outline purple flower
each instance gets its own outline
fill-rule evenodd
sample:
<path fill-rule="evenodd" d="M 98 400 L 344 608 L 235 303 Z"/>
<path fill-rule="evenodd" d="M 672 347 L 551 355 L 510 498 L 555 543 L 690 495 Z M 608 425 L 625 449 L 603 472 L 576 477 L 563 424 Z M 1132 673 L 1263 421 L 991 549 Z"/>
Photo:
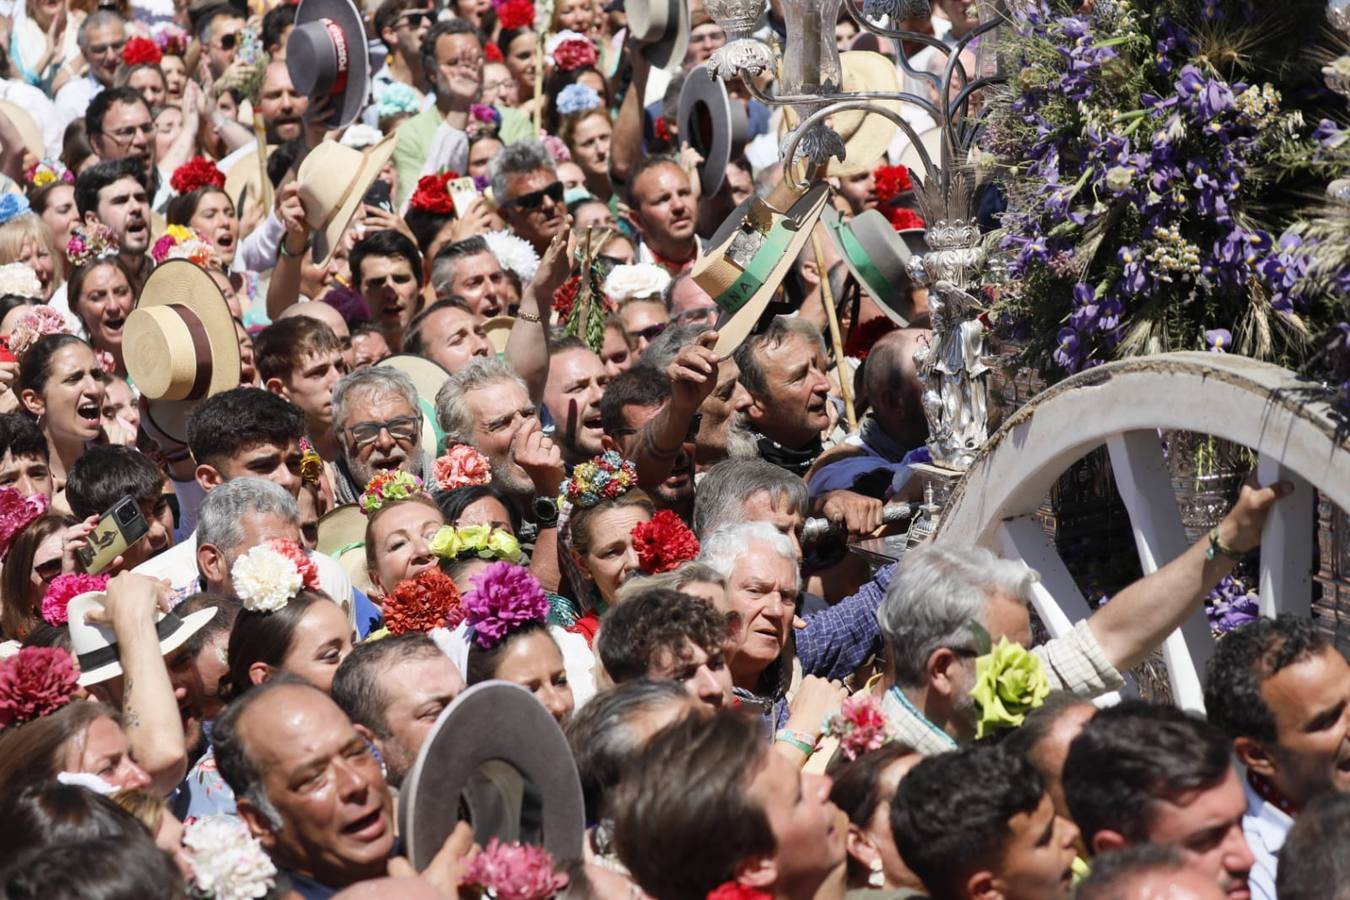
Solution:
<path fill-rule="evenodd" d="M 528 622 L 546 619 L 549 611 L 549 600 L 538 581 L 523 567 L 507 562 L 495 562 L 479 575 L 469 578 L 474 588 L 463 597 L 463 604 L 467 613 L 466 620 L 478 645 L 485 649 L 492 649 L 512 632 Z"/>
<path fill-rule="evenodd" d="M 1193 114 L 1195 118 L 1203 122 L 1212 119 L 1220 113 L 1234 106 L 1234 93 L 1232 88 L 1223 80 L 1206 78 L 1194 65 L 1186 65 L 1181 70 L 1176 84 L 1177 92 L 1183 103 Z"/>
<path fill-rule="evenodd" d="M 1231 332 L 1226 329 L 1219 328 L 1204 331 L 1207 349 L 1213 352 L 1222 353 L 1226 352 L 1226 348 L 1231 346 L 1233 342 L 1233 338 Z"/>
<path fill-rule="evenodd" d="M 1079 337 L 1073 328 L 1061 328 L 1057 336 L 1058 347 L 1053 354 L 1054 362 L 1069 373 L 1075 372 L 1081 367 L 1082 359 Z"/>

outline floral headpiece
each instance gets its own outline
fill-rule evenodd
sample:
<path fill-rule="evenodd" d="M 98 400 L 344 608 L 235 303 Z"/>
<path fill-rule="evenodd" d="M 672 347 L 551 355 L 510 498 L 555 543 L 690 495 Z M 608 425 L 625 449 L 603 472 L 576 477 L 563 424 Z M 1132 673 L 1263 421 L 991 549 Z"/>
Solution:
<path fill-rule="evenodd" d="M 538 268 L 540 260 L 538 254 L 528 242 L 511 232 L 506 230 L 487 232 L 484 237 L 492 253 L 498 260 L 502 267 L 511 271 L 524 283 L 531 281 Z"/>
<path fill-rule="evenodd" d="M 102 258 L 116 255 L 121 251 L 116 237 L 110 228 L 102 223 L 96 223 L 92 225 L 82 225 L 74 227 L 72 235 L 67 242 L 66 255 L 72 266 L 83 266 Z"/>
<path fill-rule="evenodd" d="M 377 83 L 373 91 L 373 96 L 377 106 L 378 117 L 382 119 L 405 114 L 414 115 L 421 110 L 421 96 L 412 86 L 395 81 L 385 84 Z"/>
<path fill-rule="evenodd" d="M 510 532 L 484 524 L 458 527 L 450 525 L 442 526 L 433 537 L 430 546 L 431 552 L 442 559 L 453 560 L 476 558 L 517 563 L 524 557 L 518 539 Z"/>
<path fill-rule="evenodd" d="M 902 194 L 913 191 L 913 185 L 909 170 L 905 165 L 887 165 L 883 164 L 874 169 L 875 188 L 879 203 L 887 203 L 898 198 Z"/>
<path fill-rule="evenodd" d="M 562 495 L 574 506 L 584 508 L 592 507 L 603 501 L 615 499 L 637 485 L 637 475 L 635 466 L 631 461 L 625 460 L 615 451 L 611 450 L 587 462 L 580 463 L 574 468 L 572 476 L 563 484 Z"/>
<path fill-rule="evenodd" d="M 771 900 L 772 894 L 754 887 L 742 884 L 734 879 L 723 883 L 707 894 L 705 900 Z"/>
<path fill-rule="evenodd" d="M 571 161 L 571 153 L 565 142 L 559 137 L 545 133 L 541 133 L 539 140 L 555 163 Z"/>
<path fill-rule="evenodd" d="M 436 215 L 448 215 L 454 213 L 455 207 L 447 188 L 448 182 L 461 176 L 456 172 L 449 169 L 440 173 L 422 176 L 418 181 L 409 202 L 409 209 Z"/>
<path fill-rule="evenodd" d="M 421 479 L 401 469 L 378 471 L 369 481 L 359 500 L 360 507 L 368 515 L 378 510 L 387 502 L 408 499 L 422 491 L 423 483 Z"/>
<path fill-rule="evenodd" d="M 976 659 L 976 682 L 970 693 L 980 706 L 976 740 L 981 739 L 993 731 L 1021 727 L 1028 713 L 1042 705 L 1051 689 L 1040 658 L 1019 644 L 1010 643 L 1005 636 L 987 653 Z"/>
<path fill-rule="evenodd" d="M 598 92 L 589 86 L 581 83 L 573 83 L 565 86 L 556 97 L 556 107 L 558 112 L 563 115 L 573 115 L 586 112 L 598 108 L 601 104 L 601 98 Z"/>
<path fill-rule="evenodd" d="M 535 20 L 535 8 L 533 3 L 528 0 L 507 0 L 497 7 L 497 17 L 502 30 L 512 30 L 522 28 L 532 28 Z"/>
<path fill-rule="evenodd" d="M 21 725 L 55 712 L 65 706 L 74 698 L 78 685 L 78 678 L 70 653 L 61 648 L 37 647 L 24 647 L 16 654 L 0 662 L 0 729 Z"/>
<path fill-rule="evenodd" d="M 236 560 L 231 569 L 231 578 L 235 592 L 246 610 L 266 613 L 280 610 L 302 589 L 319 590 L 319 575 L 316 565 L 296 542 L 283 539 L 275 539 L 254 547 Z"/>
<path fill-rule="evenodd" d="M 513 631 L 530 622 L 546 620 L 550 607 L 548 597 L 537 580 L 523 567 L 507 562 L 496 562 L 480 574 L 469 578 L 474 588 L 463 597 L 467 621 L 475 642 L 483 649 L 490 650 L 499 644 Z"/>
<path fill-rule="evenodd" d="M 0 194 L 0 226 L 18 217 L 31 212 L 31 207 L 26 197 L 21 194 Z"/>
<path fill-rule="evenodd" d="M 70 333 L 65 317 L 60 312 L 46 305 L 37 305 L 18 318 L 9 337 L 9 347 L 16 357 L 21 357 L 43 337 L 51 335 Z"/>
<path fill-rule="evenodd" d="M 58 182 L 73 184 L 75 180 L 74 176 L 65 165 L 58 160 L 44 159 L 28 167 L 24 173 L 26 182 L 35 189 L 41 189 Z"/>
<path fill-rule="evenodd" d="M 432 473 L 433 481 L 440 490 L 447 491 L 466 486 L 490 484 L 491 478 L 490 464 L 487 458 L 475 448 L 470 445 L 462 443 L 455 443 L 446 448 L 445 452 L 434 461 Z"/>
<path fill-rule="evenodd" d="M 182 196 L 200 188 L 208 186 L 223 189 L 225 182 L 225 176 L 213 161 L 196 155 L 174 170 L 170 179 L 170 184 L 174 191 Z"/>
<path fill-rule="evenodd" d="M 494 837 L 483 850 L 473 858 L 461 884 L 478 887 L 486 896 L 500 900 L 547 900 L 568 885 L 569 880 L 566 874 L 556 871 L 553 856 L 544 848 L 517 842 L 505 843 Z"/>
<path fill-rule="evenodd" d="M 567 29 L 554 35 L 546 44 L 546 56 L 557 71 L 568 71 L 595 66 L 598 61 L 598 53 L 593 43 L 583 35 Z"/>
<path fill-rule="evenodd" d="M 671 281 L 671 277 L 665 268 L 653 263 L 635 263 L 615 266 L 605 279 L 603 289 L 607 298 L 617 304 L 630 299 L 647 298 L 659 298 L 667 289 Z"/>
<path fill-rule="evenodd" d="M 0 265 L 0 295 L 9 294 L 38 299 L 41 295 L 41 284 L 34 270 L 26 264 L 16 262 Z"/>
<path fill-rule="evenodd" d="M 484 45 L 484 58 L 486 63 L 499 63 L 504 62 L 504 57 L 500 48 L 495 41 L 490 41 Z"/>
<path fill-rule="evenodd" d="M 46 512 L 50 504 L 49 498 L 42 494 L 27 496 L 12 488 L 4 487 L 0 489 L 0 560 L 4 559 L 15 537 L 34 521 Z"/>
<path fill-rule="evenodd" d="M 844 700 L 839 713 L 829 718 L 826 724 L 825 733 L 839 740 L 841 750 L 847 759 L 854 760 L 865 753 L 879 749 L 893 737 L 878 698 L 869 693 L 860 693 Z"/>
<path fill-rule="evenodd" d="M 638 523 L 631 531 L 632 543 L 637 553 L 642 571 L 650 575 L 669 571 L 698 556 L 700 544 L 693 532 L 677 514 L 670 510 L 658 510 L 650 521 Z"/>
<path fill-rule="evenodd" d="M 132 37 L 124 45 L 122 51 L 122 62 L 127 66 L 145 65 L 158 66 L 162 60 L 162 50 L 155 41 L 149 38 Z"/>
<path fill-rule="evenodd" d="M 192 228 L 179 225 L 169 225 L 162 236 L 156 241 L 151 250 L 151 256 L 158 265 L 168 259 L 185 259 L 202 268 L 221 268 L 221 263 L 214 247 Z"/>
<path fill-rule="evenodd" d="M 41 616 L 49 625 L 60 626 L 68 623 L 68 605 L 71 599 L 85 593 L 105 591 L 109 579 L 108 575 L 92 575 L 81 573 L 68 573 L 59 575 L 52 580 L 45 591 L 41 605 Z"/>
<path fill-rule="evenodd" d="M 161 22 L 151 27 L 152 38 L 163 54 L 170 55 L 182 56 L 186 53 L 190 40 L 188 32 L 181 27 L 170 22 Z"/>
<path fill-rule="evenodd" d="M 239 819 L 233 816 L 216 815 L 193 820 L 185 826 L 182 843 L 192 869 L 191 896 L 221 900 L 243 900 L 266 896 L 275 884 L 277 869 L 259 842 Z"/>
<path fill-rule="evenodd" d="M 915 211 L 906 207 L 897 206 L 886 204 L 878 207 L 896 231 L 901 231 L 913 229 L 921 229 L 926 227 L 925 220 Z"/>
<path fill-rule="evenodd" d="M 879 339 L 892 331 L 898 330 L 898 326 L 889 318 L 884 316 L 878 316 L 850 329 L 844 348 L 844 355 L 861 361 L 866 359 L 871 350 Z"/>
<path fill-rule="evenodd" d="M 502 119 L 501 114 L 493 105 L 478 103 L 471 104 L 466 131 L 467 136 L 472 139 L 482 134 L 496 135 L 501 127 Z"/>
<path fill-rule="evenodd" d="M 455 628 L 465 619 L 466 613 L 460 593 L 452 579 L 434 565 L 412 578 L 401 581 L 382 603 L 383 622 L 390 635 L 399 635 L 411 632 L 429 632 L 438 627 Z"/>
<path fill-rule="evenodd" d="M 301 460 L 301 476 L 303 484 L 316 485 L 320 481 L 323 470 L 323 461 L 308 438 L 304 437 L 300 440 Z"/>

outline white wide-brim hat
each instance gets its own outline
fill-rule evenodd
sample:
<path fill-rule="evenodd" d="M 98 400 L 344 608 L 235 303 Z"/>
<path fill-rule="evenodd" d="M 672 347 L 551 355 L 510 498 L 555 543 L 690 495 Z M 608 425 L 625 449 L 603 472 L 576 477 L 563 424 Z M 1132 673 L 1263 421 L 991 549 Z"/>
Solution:
<path fill-rule="evenodd" d="M 123 674 L 119 659 L 116 638 L 111 625 L 95 625 L 84 621 L 88 613 L 102 608 L 106 595 L 101 592 L 90 592 L 78 595 L 70 600 L 67 609 L 71 651 L 76 657 L 80 668 L 79 685 L 87 686 L 108 681 Z M 217 607 L 207 607 L 182 618 L 171 612 L 160 614 L 155 626 L 162 656 L 166 656 L 179 648 L 216 615 Z"/>

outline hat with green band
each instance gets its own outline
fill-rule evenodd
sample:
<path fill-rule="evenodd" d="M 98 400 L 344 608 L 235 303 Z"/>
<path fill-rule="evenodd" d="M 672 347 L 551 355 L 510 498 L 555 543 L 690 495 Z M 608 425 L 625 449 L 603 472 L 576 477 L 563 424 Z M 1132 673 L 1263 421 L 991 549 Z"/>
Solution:
<path fill-rule="evenodd" d="M 923 229 L 909 229 L 897 232 L 883 214 L 875 209 L 866 211 L 846 220 L 832 209 L 827 209 L 822 215 L 827 234 L 852 275 L 877 303 L 885 314 L 903 328 L 915 317 L 910 298 L 911 279 L 908 273 L 908 265 L 912 257 L 927 252 Z"/>
<path fill-rule="evenodd" d="M 719 336 L 714 352 L 720 357 L 727 358 L 754 329 L 768 304 L 807 240 L 829 197 L 829 186 L 822 182 L 813 186 L 784 213 L 776 210 L 757 197 L 752 197 L 736 209 L 712 237 L 710 250 L 696 264 L 692 272 L 693 280 L 710 295 L 720 310 L 717 328 Z"/>
<path fill-rule="evenodd" d="M 348 504 L 332 509 L 318 520 L 318 534 L 315 549 L 338 562 L 358 589 L 370 596 L 375 587 L 368 574 L 365 550 L 365 537 L 368 518 L 357 504 Z"/>
<path fill-rule="evenodd" d="M 435 398 L 440 388 L 450 377 L 450 373 L 434 361 L 415 354 L 401 353 L 386 357 L 375 366 L 394 368 L 408 375 L 417 390 L 419 409 L 423 418 L 422 433 L 422 450 L 434 459 L 439 455 L 443 434 L 435 413 Z"/>

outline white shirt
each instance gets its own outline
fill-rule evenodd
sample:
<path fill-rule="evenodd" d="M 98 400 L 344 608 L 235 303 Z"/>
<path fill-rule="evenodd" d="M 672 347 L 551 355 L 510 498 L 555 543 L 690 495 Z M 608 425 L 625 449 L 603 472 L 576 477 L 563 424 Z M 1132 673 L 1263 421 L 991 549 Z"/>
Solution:
<path fill-rule="evenodd" d="M 56 93 L 55 106 L 63 134 L 66 127 L 76 119 L 83 118 L 91 100 L 103 90 L 103 84 L 91 75 L 86 75 L 80 78 L 69 81 Z"/>
<path fill-rule="evenodd" d="M 1279 853 L 1293 824 L 1293 819 L 1277 807 L 1260 797 L 1244 776 L 1242 784 L 1247 803 L 1247 810 L 1242 819 L 1243 831 L 1255 861 L 1249 875 L 1249 886 L 1253 900 L 1277 900 L 1276 879 Z"/>
<path fill-rule="evenodd" d="M 17 80 L 0 79 L 0 98 L 14 103 L 30 114 L 41 130 L 46 156 L 52 159 L 60 158 L 64 128 L 61 116 L 56 107 L 43 91 L 33 86 Z"/>

